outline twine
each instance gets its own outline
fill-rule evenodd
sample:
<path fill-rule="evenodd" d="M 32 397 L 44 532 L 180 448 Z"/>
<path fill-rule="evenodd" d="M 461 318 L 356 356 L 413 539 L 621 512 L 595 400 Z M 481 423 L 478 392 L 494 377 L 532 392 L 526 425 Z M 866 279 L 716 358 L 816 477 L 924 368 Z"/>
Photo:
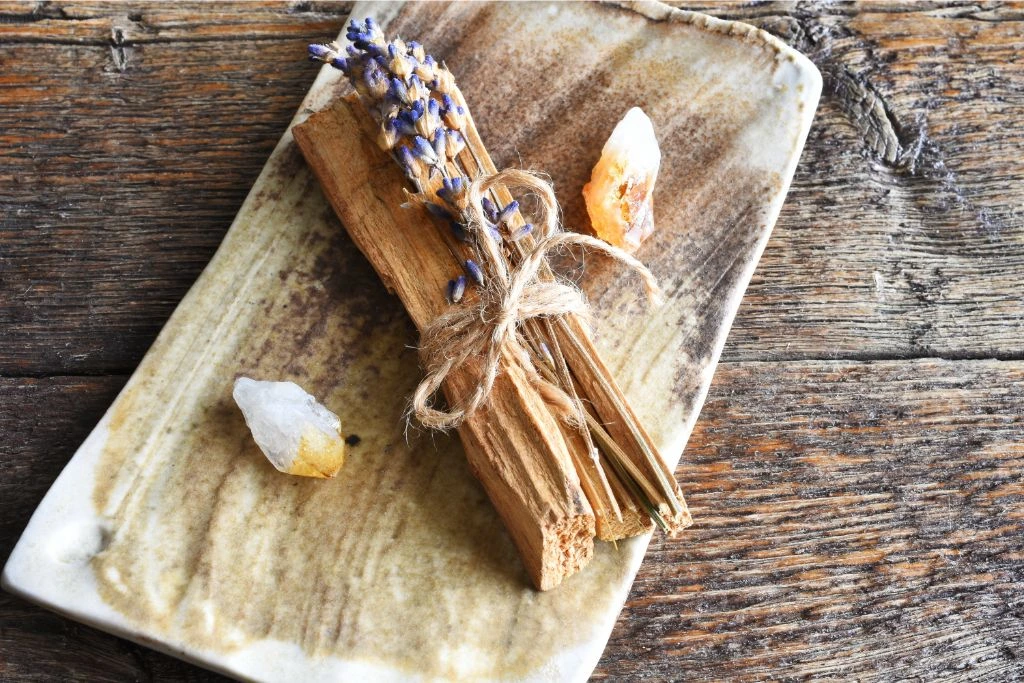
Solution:
<path fill-rule="evenodd" d="M 551 404 L 570 402 L 573 414 L 582 409 L 559 389 L 541 380 L 530 359 L 526 344 L 519 331 L 524 322 L 535 318 L 575 315 L 590 319 L 589 305 L 578 288 L 565 281 L 541 278 L 550 254 L 559 249 L 576 246 L 602 253 L 627 267 L 639 275 L 649 300 L 660 303 L 661 293 L 655 277 L 640 261 L 622 250 L 594 237 L 561 230 L 558 219 L 558 206 L 550 183 L 532 173 L 514 168 L 474 180 L 468 190 L 467 231 L 477 236 L 476 242 L 484 252 L 491 270 L 477 298 L 452 307 L 433 321 L 421 334 L 420 357 L 427 373 L 413 394 L 411 413 L 426 428 L 445 430 L 456 427 L 485 403 L 500 372 L 503 354 L 520 359 L 536 382 L 546 384 L 541 393 Z M 511 267 L 498 243 L 484 230 L 487 223 L 481 201 L 489 190 L 497 186 L 531 192 L 538 198 L 539 208 L 535 232 L 538 238 L 515 267 Z M 468 366 L 475 375 L 475 387 L 468 396 L 452 399 L 447 411 L 435 407 L 434 398 L 453 369 Z"/>

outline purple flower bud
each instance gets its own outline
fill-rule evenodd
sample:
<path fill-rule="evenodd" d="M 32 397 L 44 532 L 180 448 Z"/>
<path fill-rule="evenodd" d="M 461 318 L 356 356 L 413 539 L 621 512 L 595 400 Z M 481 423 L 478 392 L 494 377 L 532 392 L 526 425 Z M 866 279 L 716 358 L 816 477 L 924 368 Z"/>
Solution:
<path fill-rule="evenodd" d="M 350 75 L 350 67 L 347 59 L 341 56 L 337 56 L 330 61 L 331 65 L 335 68 L 341 71 L 347 75 Z"/>
<path fill-rule="evenodd" d="M 408 77 L 408 90 L 410 99 L 414 101 L 422 100 L 429 96 L 429 90 L 423 83 L 419 77 L 414 74 Z"/>
<path fill-rule="evenodd" d="M 417 100 L 412 103 L 410 110 L 416 113 L 418 118 L 425 113 L 425 107 L 422 101 Z"/>
<path fill-rule="evenodd" d="M 433 119 L 425 112 L 422 101 L 417 101 L 418 107 L 412 107 L 419 114 L 415 123 L 417 132 L 421 136 L 428 139 L 432 137 L 437 126 Z"/>
<path fill-rule="evenodd" d="M 397 161 L 406 173 L 407 178 L 415 182 L 418 178 L 418 171 L 420 166 L 409 147 L 403 145 L 396 148 L 396 153 Z"/>
<path fill-rule="evenodd" d="M 400 102 L 407 105 L 411 103 L 408 91 L 403 81 L 397 78 L 392 78 L 390 81 L 390 87 L 388 94 L 390 95 Z"/>
<path fill-rule="evenodd" d="M 383 35 L 379 27 L 375 22 L 367 21 L 363 26 L 353 20 L 346 30 L 346 36 L 353 44 L 357 49 L 366 51 L 371 54 L 382 54 Z"/>
<path fill-rule="evenodd" d="M 448 178 L 447 177 L 442 180 L 442 187 L 438 189 L 437 193 L 440 197 L 456 207 L 460 206 L 465 196 L 466 190 L 466 182 L 464 178 L 460 177 Z"/>
<path fill-rule="evenodd" d="M 386 118 L 382 124 L 378 142 L 382 149 L 389 150 L 394 147 L 397 142 L 399 135 L 396 124 L 395 119 L 391 118 Z"/>
<path fill-rule="evenodd" d="M 459 131 L 455 130 L 450 130 L 447 135 L 447 157 L 454 158 L 466 147 L 465 140 Z"/>
<path fill-rule="evenodd" d="M 496 226 L 490 223 L 485 224 L 485 230 L 490 237 L 497 242 L 502 242 L 502 237 Z"/>
<path fill-rule="evenodd" d="M 469 242 L 469 238 L 464 225 L 454 220 L 450 222 L 451 230 L 456 239 L 462 242 Z"/>
<path fill-rule="evenodd" d="M 484 275 L 478 264 L 477 264 L 471 259 L 467 259 L 465 262 L 465 268 L 468 274 L 478 285 L 483 286 L 484 284 Z"/>
<path fill-rule="evenodd" d="M 410 137 L 415 136 L 417 132 L 415 124 L 418 117 L 413 111 L 404 111 L 395 120 L 396 128 L 401 135 Z"/>
<path fill-rule="evenodd" d="M 413 70 L 413 62 L 393 43 L 387 44 L 387 50 L 389 58 L 388 65 L 391 72 L 401 79 L 407 79 Z"/>
<path fill-rule="evenodd" d="M 366 84 L 368 93 L 372 99 L 381 99 L 388 93 L 388 82 L 385 74 L 376 63 L 371 61 L 366 66 L 363 72 L 363 78 Z"/>
<path fill-rule="evenodd" d="M 465 109 L 461 106 L 456 104 L 448 94 L 443 95 L 444 109 L 444 119 L 446 124 L 451 128 L 455 130 L 460 130 L 464 128 L 466 121 Z"/>
<path fill-rule="evenodd" d="M 436 77 L 435 66 L 431 57 L 428 55 L 425 60 L 417 63 L 414 69 L 414 73 L 425 83 L 430 83 L 432 84 Z"/>
<path fill-rule="evenodd" d="M 414 137 L 412 150 L 415 156 L 422 161 L 430 165 L 435 165 L 439 163 L 439 159 L 428 141 L 420 135 Z"/>
<path fill-rule="evenodd" d="M 481 201 L 481 205 L 485 217 L 492 223 L 497 223 L 498 209 L 488 197 L 483 197 Z"/>
<path fill-rule="evenodd" d="M 526 223 L 513 231 L 509 238 L 512 242 L 518 241 L 528 235 L 533 231 L 534 227 L 531 223 Z"/>
<path fill-rule="evenodd" d="M 459 303 L 462 299 L 464 295 L 467 281 L 465 275 L 460 275 L 455 279 L 450 281 L 448 287 L 448 298 L 451 303 Z"/>
<path fill-rule="evenodd" d="M 420 63 L 424 62 L 426 57 L 425 51 L 422 45 L 415 41 L 411 41 L 408 43 L 409 53 Z"/>
<path fill-rule="evenodd" d="M 447 146 L 447 137 L 443 128 L 437 128 L 432 144 L 432 148 L 439 159 L 444 159 Z M 427 116 L 423 118 L 426 120 Z"/>
<path fill-rule="evenodd" d="M 319 61 L 329 61 L 334 52 L 331 48 L 324 44 L 310 44 L 308 47 L 309 56 L 313 59 Z"/>
<path fill-rule="evenodd" d="M 509 220 L 519 209 L 519 203 L 515 200 L 513 200 L 503 208 L 501 210 L 498 214 L 497 219 L 495 222 L 499 224 L 506 224 Z"/>

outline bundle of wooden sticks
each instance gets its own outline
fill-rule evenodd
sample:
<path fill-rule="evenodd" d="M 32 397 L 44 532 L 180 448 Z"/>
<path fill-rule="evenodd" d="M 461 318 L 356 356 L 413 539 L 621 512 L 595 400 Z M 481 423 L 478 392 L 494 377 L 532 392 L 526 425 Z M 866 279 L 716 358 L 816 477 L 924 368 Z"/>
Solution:
<path fill-rule="evenodd" d="M 692 523 L 678 485 L 590 341 L 567 284 L 558 280 L 543 257 L 547 249 L 576 242 L 609 253 L 646 274 L 640 264 L 589 237 L 560 232 L 549 185 L 520 171 L 498 173 L 480 139 L 469 109 L 450 71 L 413 42 L 387 41 L 373 20 L 351 24 L 347 51 L 334 44 L 310 46 L 311 56 L 344 71 L 357 91 L 293 129 L 294 137 L 351 237 L 375 268 L 387 288 L 398 295 L 423 336 L 427 377 L 414 399 L 414 413 L 426 427 L 457 427 L 469 462 L 504 521 L 536 586 L 545 591 L 583 567 L 592 556 L 594 538 L 614 540 L 644 533 L 656 524 L 672 535 Z M 541 215 L 529 222 L 512 192 L 523 189 L 533 194 Z M 431 398 L 438 387 L 445 392 L 448 409 L 436 407 Z"/>

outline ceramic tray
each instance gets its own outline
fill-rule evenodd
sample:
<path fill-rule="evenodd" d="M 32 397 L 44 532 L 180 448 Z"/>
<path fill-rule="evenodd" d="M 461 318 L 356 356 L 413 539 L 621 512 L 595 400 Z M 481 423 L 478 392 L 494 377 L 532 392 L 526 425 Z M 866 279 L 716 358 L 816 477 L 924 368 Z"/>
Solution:
<path fill-rule="evenodd" d="M 583 680 L 597 663 L 648 543 L 647 536 L 600 547 L 588 568 L 548 594 L 533 591 L 495 512 L 469 472 L 456 439 L 422 434 L 405 438 L 401 411 L 419 376 L 411 324 L 341 229 L 287 132 L 269 160 L 215 257 L 176 311 L 130 381 L 45 497 L 3 571 L 5 588 L 89 624 L 237 677 L 261 680 L 515 679 Z M 667 459 L 678 461 L 702 403 L 731 321 L 782 203 L 816 106 L 821 77 L 805 58 L 756 29 L 652 4 L 432 4 L 356 6 L 353 17 L 375 16 L 389 33 L 421 41 L 455 72 L 498 166 L 516 165 L 550 172 L 570 227 L 587 220 L 579 192 L 615 122 L 633 105 L 649 113 L 661 143 L 664 160 L 655 194 L 656 233 L 637 254 L 660 278 L 670 300 L 649 312 L 631 279 L 593 259 L 582 281 L 598 316 L 597 345 Z M 360 438 L 337 480 L 315 481 L 280 474 L 259 454 L 230 395 L 237 375 L 299 382 L 341 416 L 345 431 Z M 325 67 L 296 117 L 299 122 L 340 92 L 339 74 Z M 688 476 L 684 460 L 677 471 L 684 493 Z"/>

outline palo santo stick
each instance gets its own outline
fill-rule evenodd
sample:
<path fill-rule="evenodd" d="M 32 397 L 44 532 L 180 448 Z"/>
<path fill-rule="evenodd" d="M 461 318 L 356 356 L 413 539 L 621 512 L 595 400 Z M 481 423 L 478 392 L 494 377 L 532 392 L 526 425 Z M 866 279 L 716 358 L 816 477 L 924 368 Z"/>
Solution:
<path fill-rule="evenodd" d="M 417 43 L 387 39 L 371 17 L 362 22 L 353 21 L 345 34 L 352 43 L 343 52 L 338 44 L 309 45 L 310 56 L 345 72 L 379 129 L 377 139 L 382 148 L 390 152 L 416 190 L 409 202 L 421 203 L 431 213 L 452 221 L 452 235 L 444 234 L 450 252 L 467 273 L 449 281 L 449 298 L 455 305 L 468 295 L 468 305 L 451 307 L 421 333 L 427 374 L 414 395 L 413 412 L 422 425 L 435 428 L 456 427 L 466 415 L 483 405 L 507 356 L 515 354 L 562 427 L 574 425 L 580 438 L 565 438 L 595 516 L 624 522 L 619 501 L 620 494 L 665 530 L 675 532 L 690 522 L 678 485 L 576 321 L 565 314 L 585 308 L 569 287 L 553 284 L 545 253 L 555 244 L 587 244 L 638 272 L 650 297 L 659 295 L 652 275 L 635 259 L 590 237 L 560 235 L 553 213 L 558 210 L 550 187 L 529 173 L 511 169 L 497 174 L 452 74 Z M 433 408 L 431 397 L 453 368 L 474 364 L 477 358 L 486 358 L 475 370 L 479 386 L 469 397 L 449 392 L 450 411 Z M 537 193 L 541 229 L 538 241 L 509 191 L 514 188 Z M 580 365 L 570 370 L 562 351 L 563 342 Z M 467 274 L 482 289 L 467 293 Z M 537 376 L 538 363 L 549 366 L 545 379 Z M 596 455 L 595 443 L 600 443 L 607 470 Z M 530 306 L 522 307 L 528 292 L 537 297 Z M 612 490 L 608 472 L 623 486 Z M 642 532 L 648 525 L 644 522 L 633 531 Z"/>
<path fill-rule="evenodd" d="M 472 470 L 481 482 L 515 542 L 533 582 L 540 590 L 548 590 L 584 566 L 592 556 L 595 519 L 576 473 L 561 428 L 518 360 L 507 354 L 487 404 L 469 416 L 458 429 Z M 342 98 L 333 107 L 313 115 L 293 130 L 294 137 L 347 231 L 389 288 L 398 295 L 417 327 L 422 330 L 448 306 L 439 292 L 443 292 L 452 270 L 452 255 L 440 227 L 416 224 L 433 220 L 417 208 L 403 209 L 405 179 L 397 164 L 374 144 L 374 126 L 358 102 Z M 449 398 L 468 395 L 475 387 L 476 375 L 464 367 L 449 374 L 444 388 Z"/>
<path fill-rule="evenodd" d="M 573 316 L 566 316 L 555 321 L 548 329 L 554 328 L 556 339 L 580 388 L 580 393 L 593 407 L 601 425 L 619 447 L 619 453 L 629 460 L 626 469 L 640 473 L 645 481 L 657 481 L 663 494 L 652 500 L 668 532 L 674 536 L 693 523 L 677 482 L 602 360 L 580 321 Z M 602 496 L 590 499 L 599 520 L 598 536 L 603 540 L 616 540 L 641 534 L 651 529 L 652 521 L 647 512 L 640 511 L 627 487 L 620 479 L 616 493 L 617 507 L 625 515 L 613 525 L 602 521 L 610 517 Z M 466 148 L 460 156 L 460 162 L 474 174 L 492 175 L 498 171 L 480 137 L 471 113 L 457 88 L 452 94 L 457 103 L 466 107 L 466 122 L 462 130 L 466 140 Z M 495 193 L 502 206 L 513 198 L 504 188 L 497 187 Z M 613 474 L 605 468 L 610 483 Z"/>
<path fill-rule="evenodd" d="M 653 441 L 640 422 L 578 320 L 570 318 L 556 322 L 556 333 L 562 342 L 562 348 L 577 380 L 582 387 L 581 394 L 587 396 L 604 426 L 634 467 L 649 481 L 660 481 L 676 494 L 675 500 L 655 501 L 669 534 L 675 535 L 692 524 L 692 519 L 674 476 L 658 454 Z M 625 527 L 621 530 L 627 536 L 636 535 L 651 528 L 645 519 L 642 523 L 632 529 Z M 642 457 L 638 452 L 638 446 L 656 454 L 653 458 Z M 627 451 L 626 444 L 636 444 Z M 643 444 L 637 444 L 635 440 L 642 440 Z"/>

